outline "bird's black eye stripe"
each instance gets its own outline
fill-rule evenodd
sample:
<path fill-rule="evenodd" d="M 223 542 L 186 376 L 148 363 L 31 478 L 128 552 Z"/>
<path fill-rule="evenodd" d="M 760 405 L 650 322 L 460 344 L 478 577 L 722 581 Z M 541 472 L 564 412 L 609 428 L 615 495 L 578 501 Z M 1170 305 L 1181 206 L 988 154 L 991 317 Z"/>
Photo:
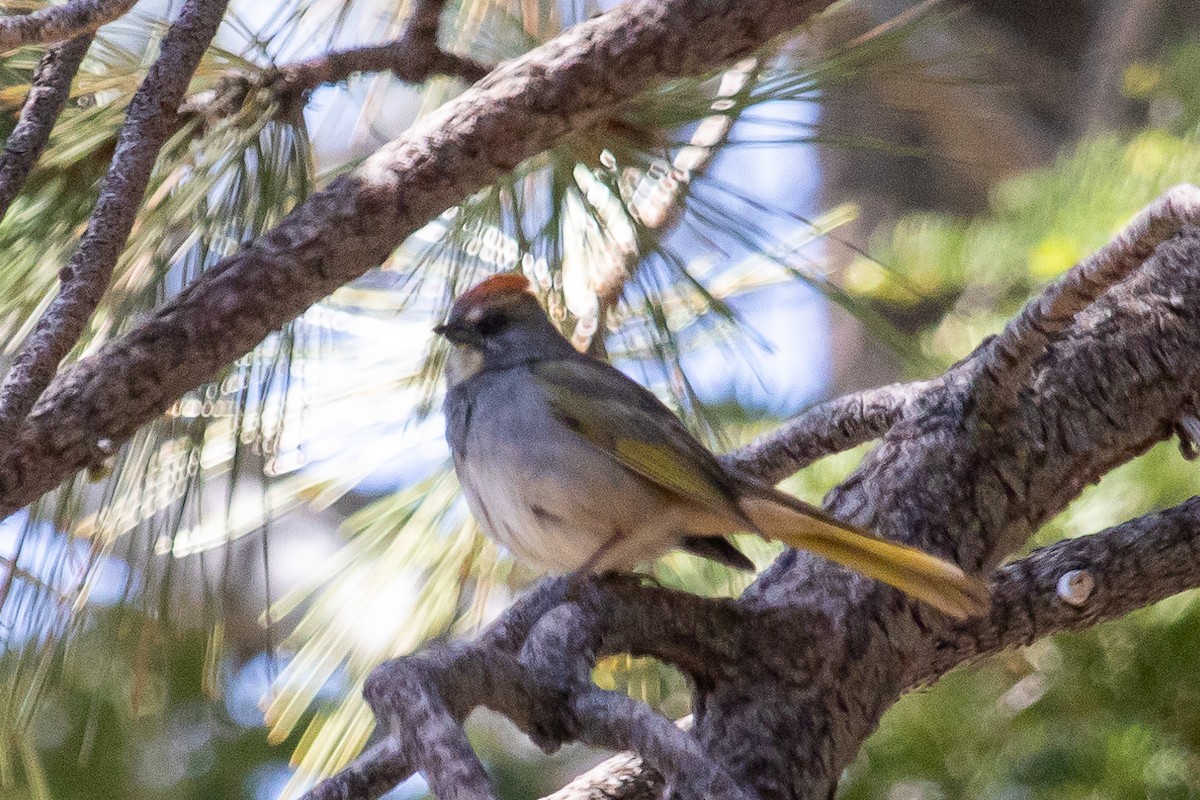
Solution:
<path fill-rule="evenodd" d="M 500 331 L 507 326 L 509 319 L 506 313 L 499 311 L 490 311 L 481 318 L 477 326 L 479 333 L 485 336 L 492 335 Z"/>

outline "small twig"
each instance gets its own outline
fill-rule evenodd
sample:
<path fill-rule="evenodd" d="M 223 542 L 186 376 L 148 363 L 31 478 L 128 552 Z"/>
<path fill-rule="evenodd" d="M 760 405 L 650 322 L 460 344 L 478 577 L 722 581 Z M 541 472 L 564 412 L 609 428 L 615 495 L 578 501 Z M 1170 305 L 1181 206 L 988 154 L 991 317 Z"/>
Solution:
<path fill-rule="evenodd" d="M 0 442 L 7 442 L 54 376 L 58 365 L 76 343 L 107 288 L 114 267 L 129 235 L 160 149 L 175 129 L 175 114 L 189 82 L 223 18 L 228 0 L 188 0 L 162 42 L 161 53 L 132 99 L 100 195 L 78 248 L 60 274 L 61 289 L 24 343 L 0 387 Z"/>
<path fill-rule="evenodd" d="M 1007 412 L 1027 378 L 1032 366 L 1051 340 L 1069 326 L 1077 314 L 1116 284 L 1126 279 L 1151 256 L 1159 245 L 1176 235 L 1186 226 L 1200 224 L 1200 189 L 1190 184 L 1181 184 L 1169 189 L 1143 210 L 1109 243 L 1075 266 L 1026 305 L 1020 314 L 989 344 L 978 366 L 990 380 L 980 383 L 982 404 L 990 410 L 989 417 L 997 418 Z"/>
<path fill-rule="evenodd" d="M 1001 651 L 1020 647 L 1057 632 L 1088 628 L 1200 585 L 1200 496 L 1162 512 L 1149 514 L 1089 536 L 1065 540 L 1039 550 L 1000 569 L 992 580 L 992 607 L 989 616 L 952 625 L 938 636 L 934 644 L 935 656 L 909 677 L 909 685 L 927 684 L 960 664 L 971 663 Z"/>
<path fill-rule="evenodd" d="M 577 777 L 559 790 L 547 796 L 542 800 L 657 800 L 662 796 L 663 786 L 662 776 L 644 763 L 640 756 L 627 752 L 616 755 Z M 314 798 L 314 800 L 325 800 L 325 798 Z"/>
<path fill-rule="evenodd" d="M 391 72 L 404 81 L 418 84 L 437 74 L 452 75 L 472 84 L 490 71 L 490 67 L 474 60 L 442 50 L 437 42 L 440 15 L 447 0 L 424 0 L 418 2 L 403 34 L 391 42 L 336 51 L 278 68 L 270 83 L 280 98 L 298 97 L 323 84 L 340 82 L 359 72 Z"/>
<path fill-rule="evenodd" d="M 38 44 L 50 44 L 93 32 L 101 26 L 123 15 L 136 4 L 136 0 L 72 0 L 61 5 L 51 6 L 26 15 L 12 16 L 0 18 L 0 52 L 6 52 L 25 45 Z"/>
<path fill-rule="evenodd" d="M 440 74 L 453 75 L 473 83 L 488 73 L 489 67 L 465 57 L 459 56 L 436 49 L 430 50 L 407 37 L 381 44 L 330 52 L 306 61 L 299 62 L 279 68 L 271 84 L 278 96 L 286 98 L 300 95 L 323 84 L 341 82 L 358 72 L 379 72 L 390 71 L 402 80 L 411 83 L 420 83 L 432 76 Z"/>
<path fill-rule="evenodd" d="M 68 100 L 71 83 L 93 39 L 92 33 L 86 33 L 59 45 L 51 47 L 40 61 L 34 73 L 30 89 L 20 113 L 18 121 L 5 143 L 4 153 L 0 158 L 0 220 L 5 216 L 9 207 L 24 185 L 29 175 L 48 142 L 51 131 Z"/>

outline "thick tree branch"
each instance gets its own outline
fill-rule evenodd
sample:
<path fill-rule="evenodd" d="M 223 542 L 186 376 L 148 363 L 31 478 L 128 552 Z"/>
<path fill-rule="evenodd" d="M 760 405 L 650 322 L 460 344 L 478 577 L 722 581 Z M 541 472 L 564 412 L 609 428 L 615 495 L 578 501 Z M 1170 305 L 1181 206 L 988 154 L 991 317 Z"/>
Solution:
<path fill-rule="evenodd" d="M 175 129 L 175 114 L 195 70 L 221 22 L 228 0 L 188 0 L 162 42 L 161 52 L 132 99 L 100 195 L 79 246 L 60 274 L 61 289 L 20 349 L 0 387 L 0 441 L 7 441 L 53 378 L 59 363 L 76 343 L 107 288 L 113 270 L 132 228 L 159 151 Z"/>
<path fill-rule="evenodd" d="M 6 52 L 25 45 L 38 44 L 50 44 L 93 32 L 101 26 L 122 16 L 135 4 L 137 0 L 71 0 L 64 4 L 51 6 L 26 15 L 12 16 L 0 18 L 0 52 Z"/>
<path fill-rule="evenodd" d="M 367 160 L 361 168 L 312 196 L 274 230 L 213 268 L 137 329 L 59 375 L 44 395 L 0 463 L 0 517 L 46 492 L 70 472 L 104 457 L 103 444 L 122 442 L 180 396 L 256 345 L 262 338 L 347 281 L 382 262 L 399 242 L 453 203 L 573 132 L 612 112 L 616 105 L 666 77 L 699 73 L 747 53 L 825 7 L 831 0 L 779 3 L 774 0 L 636 0 L 571 29 L 548 44 L 506 64 Z"/>
<path fill-rule="evenodd" d="M 1132 458 L 1171 433 L 1176 419 L 1189 412 L 1200 381 L 1193 348 L 1200 346 L 1200 321 L 1187 298 L 1200 297 L 1200 235 L 1192 227 L 1160 245 L 1135 273 L 1102 295 L 1045 348 L 1007 416 L 983 420 L 976 399 L 983 373 L 975 370 L 921 400 L 866 458 L 858 471 L 829 496 L 829 508 L 843 518 L 956 559 L 971 569 L 986 570 L 1026 540 L 1037 527 L 1115 465 Z M 791 602 L 822 609 L 841 620 L 846 639 L 838 679 L 819 682 L 790 711 L 805 722 L 791 731 L 793 746 L 778 748 L 776 778 L 761 781 L 767 796 L 825 797 L 883 711 L 901 694 L 915 665 L 933 658 L 939 631 L 947 623 L 911 606 L 892 592 L 801 554 L 787 553 L 745 596 L 742 602 Z M 713 749 L 734 745 L 718 727 L 710 738 L 702 724 L 697 731 Z M 770 746 L 759 736 L 757 746 Z"/>
<path fill-rule="evenodd" d="M 40 61 L 34 73 L 29 92 L 23 105 L 16 125 L 6 141 L 3 154 L 0 158 L 0 220 L 4 217 L 12 202 L 19 193 L 49 140 L 51 131 L 69 98 L 70 86 L 93 39 L 91 34 L 87 33 L 50 48 Z"/>
<path fill-rule="evenodd" d="M 995 414 L 1009 411 L 1033 364 L 1044 351 L 1047 344 L 1070 324 L 1078 313 L 1092 304 L 1095 299 L 1138 269 L 1154 252 L 1158 245 L 1179 233 L 1185 226 L 1200 224 L 1200 190 L 1190 185 L 1180 185 L 1170 189 L 1137 215 L 1116 238 L 1065 274 L 1029 303 L 984 352 L 980 367 L 1000 391 L 990 390 L 985 399 Z"/>
<path fill-rule="evenodd" d="M 1200 498 L 1193 498 L 1178 506 L 1133 520 L 1094 535 L 1066 540 L 1039 550 L 1001 569 L 992 580 L 993 608 L 987 617 L 956 624 L 939 634 L 934 645 L 935 655 L 910 676 L 910 685 L 928 683 L 958 665 L 973 662 L 1007 649 L 1023 646 L 1056 632 L 1086 629 L 1098 623 L 1114 619 L 1185 590 L 1200 587 Z"/>

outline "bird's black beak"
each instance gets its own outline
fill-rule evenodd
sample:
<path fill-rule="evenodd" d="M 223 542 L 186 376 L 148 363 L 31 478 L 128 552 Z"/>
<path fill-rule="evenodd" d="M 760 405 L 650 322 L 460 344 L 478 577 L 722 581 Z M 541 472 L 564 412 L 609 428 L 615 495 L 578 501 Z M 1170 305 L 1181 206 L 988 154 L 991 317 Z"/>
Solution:
<path fill-rule="evenodd" d="M 453 344 L 468 344 L 479 346 L 482 344 L 477 333 L 473 330 L 465 326 L 451 322 L 451 323 L 440 324 L 434 327 L 433 332 L 444 337 Z"/>

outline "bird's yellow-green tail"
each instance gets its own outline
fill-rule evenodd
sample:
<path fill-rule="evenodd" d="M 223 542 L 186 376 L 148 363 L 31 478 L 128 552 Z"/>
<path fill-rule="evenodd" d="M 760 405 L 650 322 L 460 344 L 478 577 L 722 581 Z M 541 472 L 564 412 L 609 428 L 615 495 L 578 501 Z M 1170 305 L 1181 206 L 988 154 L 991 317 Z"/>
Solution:
<path fill-rule="evenodd" d="M 956 565 L 912 547 L 885 540 L 840 522 L 823 511 L 789 495 L 769 487 L 756 486 L 741 496 L 740 508 L 762 536 L 794 548 L 811 551 L 870 577 L 894 586 L 915 598 L 960 619 L 983 614 L 988 607 L 989 599 L 987 589 L 981 581 L 965 573 Z"/>

